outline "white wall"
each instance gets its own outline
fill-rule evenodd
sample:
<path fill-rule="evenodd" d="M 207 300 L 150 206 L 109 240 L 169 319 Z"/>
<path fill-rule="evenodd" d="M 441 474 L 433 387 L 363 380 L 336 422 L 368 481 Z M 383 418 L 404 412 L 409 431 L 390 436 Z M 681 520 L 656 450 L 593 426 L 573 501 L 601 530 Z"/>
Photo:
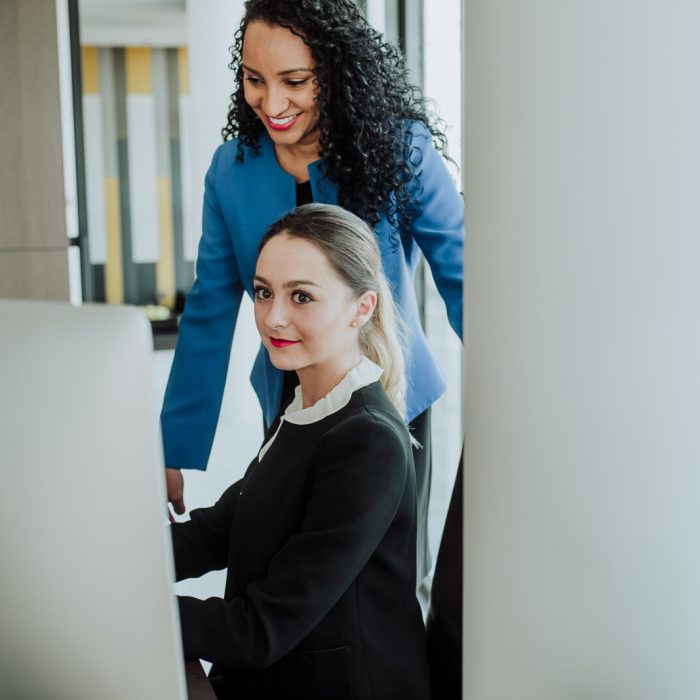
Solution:
<path fill-rule="evenodd" d="M 698 87 L 700 4 L 691 0 L 627 0 L 550 2 L 545 0 L 464 1 L 466 34 L 465 192 L 467 198 L 465 552 L 465 696 L 468 700 L 691 699 L 700 697 L 700 548 L 697 543 L 700 530 L 700 282 L 700 91 Z"/>
<path fill-rule="evenodd" d="M 228 49 L 233 43 L 234 34 L 239 25 L 243 12 L 243 0 L 186 0 L 186 21 L 190 84 L 189 103 L 189 142 L 191 158 L 189 177 L 193 205 L 189 231 L 185 234 L 190 236 L 189 253 L 193 259 L 200 234 L 201 210 L 204 177 L 215 149 L 221 142 L 221 128 L 225 126 L 230 94 L 234 87 L 234 74 L 228 67 L 231 59 Z"/>
<path fill-rule="evenodd" d="M 428 267 L 425 268 L 425 330 L 432 349 L 447 379 L 447 390 L 432 407 L 432 450 L 433 466 L 429 520 L 429 540 L 434 566 L 438 551 L 462 448 L 463 425 L 462 404 L 462 346 L 460 340 L 449 325 L 443 300 L 440 296 Z M 443 120 L 449 144 L 449 153 L 457 165 L 447 164 L 460 189 L 461 134 L 460 75 L 460 0 L 441 0 L 440 4 L 425 2 L 423 6 L 423 88 L 431 107 Z"/>

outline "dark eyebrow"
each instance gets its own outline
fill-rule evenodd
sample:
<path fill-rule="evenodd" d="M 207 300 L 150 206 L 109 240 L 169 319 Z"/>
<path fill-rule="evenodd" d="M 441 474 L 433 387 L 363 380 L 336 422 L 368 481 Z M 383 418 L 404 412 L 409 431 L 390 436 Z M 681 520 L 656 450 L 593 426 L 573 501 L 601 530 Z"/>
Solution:
<path fill-rule="evenodd" d="M 302 72 L 306 72 L 313 73 L 313 69 L 305 67 L 299 67 L 297 68 L 289 69 L 279 72 L 278 75 L 285 75 L 293 73 Z M 261 74 L 255 69 L 244 64 L 241 64 L 244 69 L 248 71 L 257 75 Z"/>
<path fill-rule="evenodd" d="M 299 286 L 313 286 L 321 289 L 321 286 L 309 280 L 292 280 L 282 284 L 283 288 L 293 288 Z M 264 278 L 256 274 L 253 281 L 258 281 L 268 286 L 271 286 L 269 282 Z"/>

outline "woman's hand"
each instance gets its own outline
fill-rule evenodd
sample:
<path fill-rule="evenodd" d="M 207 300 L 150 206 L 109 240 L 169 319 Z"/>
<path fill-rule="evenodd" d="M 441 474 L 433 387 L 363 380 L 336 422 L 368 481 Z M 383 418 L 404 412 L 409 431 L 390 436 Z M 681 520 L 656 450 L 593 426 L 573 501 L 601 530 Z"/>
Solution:
<path fill-rule="evenodd" d="M 181 515 L 185 513 L 184 494 L 184 480 L 180 469 L 170 468 L 165 468 L 168 503 L 171 503 L 175 514 Z M 170 521 L 176 522 L 169 508 L 168 513 Z"/>

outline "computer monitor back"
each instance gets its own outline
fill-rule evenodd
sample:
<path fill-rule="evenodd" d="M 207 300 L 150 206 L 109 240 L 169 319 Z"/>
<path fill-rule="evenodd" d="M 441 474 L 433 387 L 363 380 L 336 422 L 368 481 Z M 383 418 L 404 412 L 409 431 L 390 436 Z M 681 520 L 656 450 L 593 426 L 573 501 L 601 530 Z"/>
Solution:
<path fill-rule="evenodd" d="M 0 301 L 0 697 L 9 699 L 76 700 L 186 697 L 173 586 L 172 554 L 166 526 L 162 449 L 152 388 L 152 343 L 148 321 L 139 309 L 88 305 L 77 308 L 57 303 Z"/>

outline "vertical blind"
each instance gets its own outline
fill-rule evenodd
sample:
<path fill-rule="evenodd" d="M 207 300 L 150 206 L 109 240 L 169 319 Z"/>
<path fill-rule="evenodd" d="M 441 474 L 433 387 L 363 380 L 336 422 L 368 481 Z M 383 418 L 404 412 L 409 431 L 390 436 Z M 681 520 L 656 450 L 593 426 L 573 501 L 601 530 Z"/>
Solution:
<path fill-rule="evenodd" d="M 198 237 L 187 228 L 192 226 L 187 178 L 182 175 L 188 172 L 187 114 L 188 110 L 188 81 L 186 48 L 113 47 L 108 48 L 84 46 L 82 50 L 83 98 L 88 234 L 88 251 L 95 301 L 136 304 L 159 304 L 174 309 L 179 295 L 184 295 L 192 285 L 194 250 L 185 242 Z"/>

